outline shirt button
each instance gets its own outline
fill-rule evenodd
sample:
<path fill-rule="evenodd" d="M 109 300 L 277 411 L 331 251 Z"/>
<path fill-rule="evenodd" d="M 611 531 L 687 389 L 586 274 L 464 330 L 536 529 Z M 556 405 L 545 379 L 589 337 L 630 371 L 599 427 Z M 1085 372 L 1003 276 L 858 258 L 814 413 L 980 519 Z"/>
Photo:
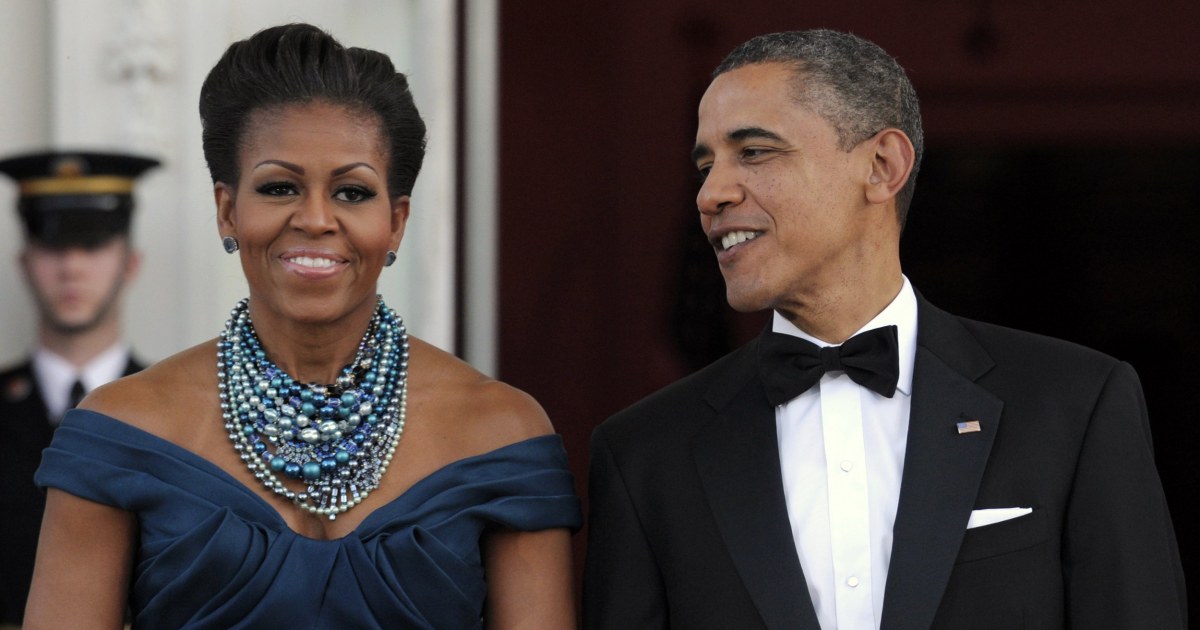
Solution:
<path fill-rule="evenodd" d="M 852 576 L 847 579 L 846 583 L 849 587 L 853 588 L 859 585 L 860 581 L 856 576 Z"/>
<path fill-rule="evenodd" d="M 844 472 L 850 472 L 854 465 L 850 460 L 845 460 L 841 462 L 840 467 Z"/>

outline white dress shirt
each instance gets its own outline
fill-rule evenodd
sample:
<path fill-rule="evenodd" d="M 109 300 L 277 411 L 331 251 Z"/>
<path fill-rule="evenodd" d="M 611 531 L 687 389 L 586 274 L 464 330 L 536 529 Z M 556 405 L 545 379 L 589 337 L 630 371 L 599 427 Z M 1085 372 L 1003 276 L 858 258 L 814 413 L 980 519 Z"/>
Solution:
<path fill-rule="evenodd" d="M 793 536 L 810 595 L 823 630 L 848 630 L 879 629 L 908 432 L 917 329 L 917 302 L 907 277 L 891 304 L 857 332 L 896 324 L 899 344 L 899 377 L 896 394 L 889 399 L 856 384 L 842 371 L 826 373 L 818 384 L 793 400 L 776 407 L 776 421 L 784 489 Z M 771 328 L 776 332 L 794 335 L 822 346 L 832 345 L 806 334 L 777 312 Z"/>
<path fill-rule="evenodd" d="M 86 393 L 123 375 L 129 359 L 129 349 L 124 343 L 118 342 L 98 355 L 81 369 L 77 369 L 70 361 L 44 348 L 37 348 L 32 359 L 32 369 L 39 388 L 39 392 L 48 410 L 50 423 L 55 426 L 60 423 L 70 401 L 70 391 L 76 381 L 81 381 Z"/>

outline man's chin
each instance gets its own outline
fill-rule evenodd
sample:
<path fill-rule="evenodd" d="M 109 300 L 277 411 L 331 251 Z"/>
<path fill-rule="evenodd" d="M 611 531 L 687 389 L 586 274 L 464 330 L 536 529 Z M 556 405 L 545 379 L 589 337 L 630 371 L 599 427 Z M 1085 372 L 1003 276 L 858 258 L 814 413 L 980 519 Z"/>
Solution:
<path fill-rule="evenodd" d="M 727 290 L 726 298 L 729 305 L 733 310 L 742 313 L 752 313 L 762 311 L 771 308 L 771 304 L 769 300 L 762 296 L 749 294 Z"/>
<path fill-rule="evenodd" d="M 47 322 L 52 329 L 59 334 L 70 335 L 75 335 L 85 333 L 90 331 L 97 327 L 101 318 L 97 315 L 65 317 L 55 316 L 47 317 Z"/>

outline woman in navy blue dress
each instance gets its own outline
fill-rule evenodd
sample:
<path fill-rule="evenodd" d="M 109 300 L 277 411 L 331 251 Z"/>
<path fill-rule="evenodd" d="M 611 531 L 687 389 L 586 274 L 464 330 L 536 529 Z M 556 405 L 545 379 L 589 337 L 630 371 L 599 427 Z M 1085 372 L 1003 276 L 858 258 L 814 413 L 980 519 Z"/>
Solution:
<path fill-rule="evenodd" d="M 410 211 L 410 194 L 424 155 L 425 129 L 403 76 L 382 53 L 345 47 L 311 25 L 274 27 L 231 46 L 206 79 L 200 99 L 204 152 L 213 179 L 219 231 L 225 250 L 240 257 L 250 296 L 235 306 L 220 336 L 97 391 L 65 419 L 36 477 L 48 496 L 26 627 L 118 628 L 129 614 L 136 628 L 574 628 L 570 534 L 580 523 L 580 510 L 560 441 L 537 402 L 409 334 L 402 319 L 376 296 L 377 277 L 394 261 Z"/>

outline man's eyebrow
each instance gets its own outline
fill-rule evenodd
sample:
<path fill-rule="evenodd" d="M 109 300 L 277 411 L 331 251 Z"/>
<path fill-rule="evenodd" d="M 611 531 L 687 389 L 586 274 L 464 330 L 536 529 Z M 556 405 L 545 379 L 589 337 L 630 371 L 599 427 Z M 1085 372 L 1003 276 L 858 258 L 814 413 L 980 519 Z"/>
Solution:
<path fill-rule="evenodd" d="M 760 127 L 744 127 L 733 130 L 726 135 L 726 139 L 732 142 L 739 142 L 751 139 L 761 139 L 782 142 L 783 138 L 776 133 Z M 713 153 L 711 149 L 707 144 L 702 143 L 698 143 L 692 151 L 692 161 L 697 162 Z"/>
<path fill-rule="evenodd" d="M 728 139 L 737 141 L 749 139 L 764 139 L 780 141 L 784 139 L 774 132 L 758 127 L 747 127 L 734 130 L 728 134 Z"/>

